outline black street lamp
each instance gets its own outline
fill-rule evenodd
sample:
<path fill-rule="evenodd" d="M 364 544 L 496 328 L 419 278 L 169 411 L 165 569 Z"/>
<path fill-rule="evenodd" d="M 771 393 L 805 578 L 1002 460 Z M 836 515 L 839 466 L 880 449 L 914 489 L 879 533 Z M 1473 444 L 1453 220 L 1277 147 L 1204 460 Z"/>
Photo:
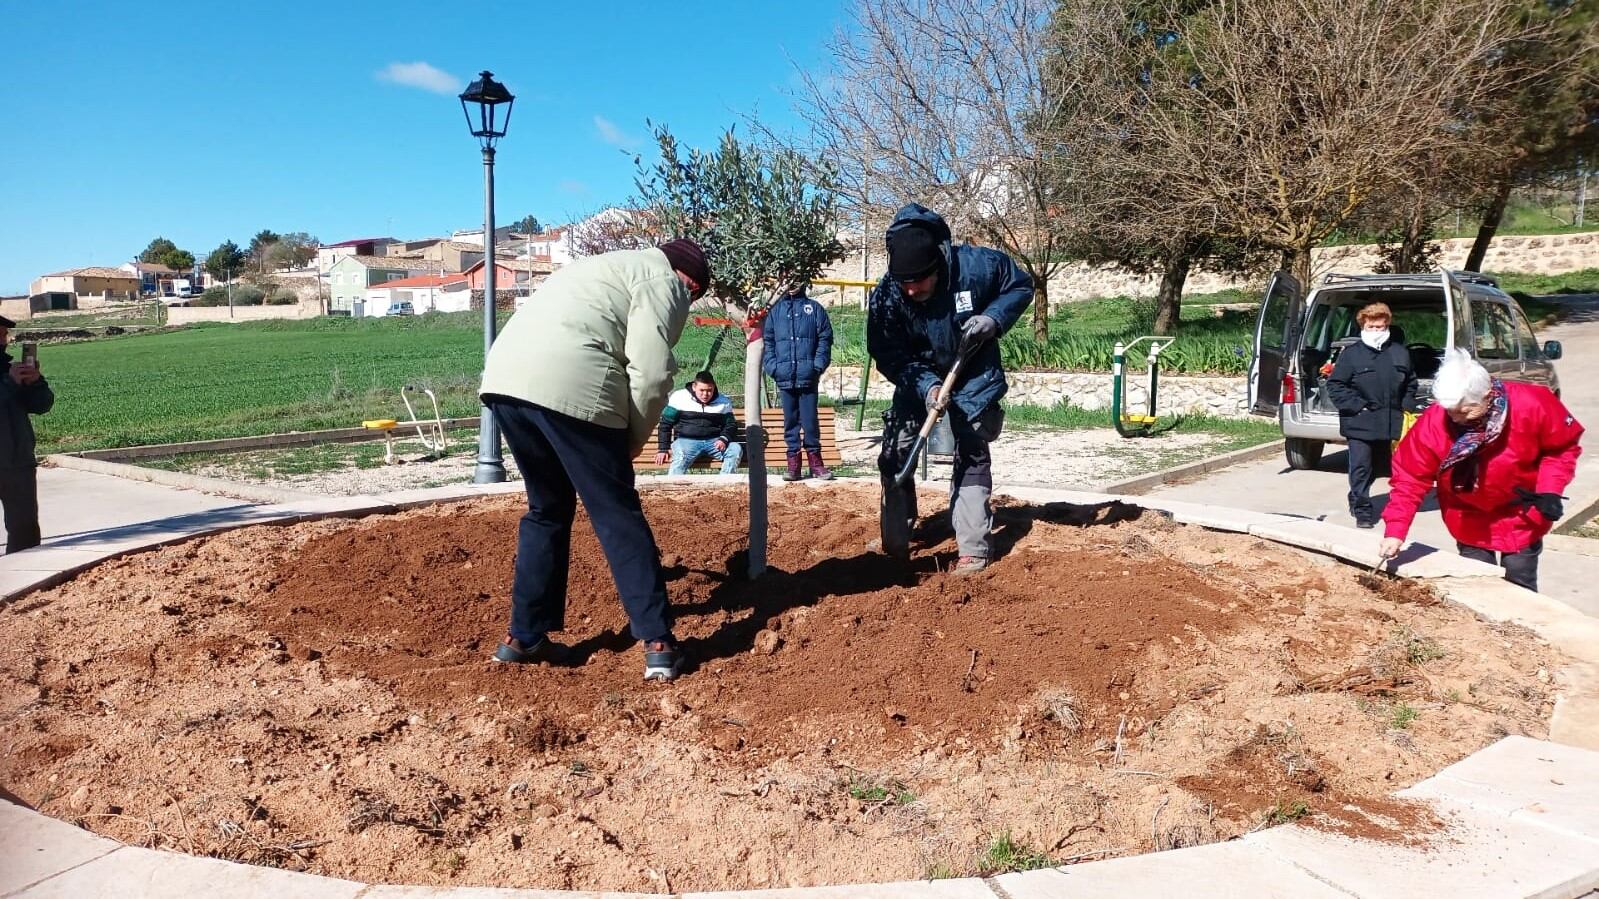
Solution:
<path fill-rule="evenodd" d="M 495 309 L 494 180 L 495 143 L 505 135 L 515 98 L 504 85 L 493 80 L 491 72 L 484 69 L 459 97 L 470 132 L 481 144 L 485 182 L 484 259 L 484 340 L 485 364 L 496 333 Z M 504 482 L 507 477 L 501 452 L 498 428 L 490 410 L 485 406 L 480 409 L 480 427 L 478 456 L 473 478 L 475 484 Z"/>

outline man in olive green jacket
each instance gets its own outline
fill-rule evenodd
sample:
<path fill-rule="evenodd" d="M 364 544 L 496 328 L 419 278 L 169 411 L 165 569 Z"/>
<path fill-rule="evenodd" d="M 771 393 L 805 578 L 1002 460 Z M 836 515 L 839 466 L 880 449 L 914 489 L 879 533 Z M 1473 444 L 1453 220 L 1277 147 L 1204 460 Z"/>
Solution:
<path fill-rule="evenodd" d="M 512 318 L 488 355 L 480 395 L 501 428 L 527 488 L 528 510 L 520 522 L 509 633 L 493 657 L 502 662 L 525 663 L 556 660 L 561 651 L 546 635 L 564 628 L 570 538 L 577 498 L 581 498 L 610 566 L 634 636 L 645 644 L 645 679 L 672 680 L 681 668 L 657 547 L 635 489 L 632 461 L 653 433 L 677 371 L 672 349 L 684 328 L 690 304 L 704 293 L 712 277 L 702 249 L 690 240 L 674 240 L 653 249 L 612 252 L 571 262 L 547 279 Z"/>

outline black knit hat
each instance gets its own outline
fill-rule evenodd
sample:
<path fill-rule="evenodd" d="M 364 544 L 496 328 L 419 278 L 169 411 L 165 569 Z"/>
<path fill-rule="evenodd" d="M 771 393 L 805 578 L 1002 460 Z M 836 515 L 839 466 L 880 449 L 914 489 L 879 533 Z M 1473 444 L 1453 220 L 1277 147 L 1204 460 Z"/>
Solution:
<path fill-rule="evenodd" d="M 16 327 L 16 322 L 0 314 L 0 326 L 9 329 Z"/>
<path fill-rule="evenodd" d="M 903 282 L 919 280 L 934 272 L 944 259 L 937 236 L 928 228 L 917 226 L 896 229 L 886 237 L 889 260 L 889 273 L 897 280 Z"/>
<path fill-rule="evenodd" d="M 708 289 L 711 282 L 711 271 L 703 250 L 695 241 L 680 238 L 663 243 L 658 247 L 666 256 L 673 269 L 689 276 L 704 289 Z"/>

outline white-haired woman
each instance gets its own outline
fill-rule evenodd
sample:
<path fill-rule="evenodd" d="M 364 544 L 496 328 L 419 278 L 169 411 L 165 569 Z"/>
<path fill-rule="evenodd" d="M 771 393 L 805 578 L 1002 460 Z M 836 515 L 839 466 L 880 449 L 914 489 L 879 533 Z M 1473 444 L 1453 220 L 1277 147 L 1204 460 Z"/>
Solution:
<path fill-rule="evenodd" d="M 1508 580 L 1533 591 L 1537 589 L 1537 565 L 1543 537 L 1563 513 L 1562 492 L 1574 476 L 1582 429 L 1559 399 L 1545 387 L 1496 379 L 1466 353 L 1457 349 L 1448 353 L 1433 384 L 1433 402 L 1400 443 L 1393 457 L 1389 501 L 1383 513 L 1385 535 L 1380 552 L 1384 558 L 1396 557 L 1425 494 L 1435 486 L 1443 519 L 1462 556 L 1504 566 Z"/>

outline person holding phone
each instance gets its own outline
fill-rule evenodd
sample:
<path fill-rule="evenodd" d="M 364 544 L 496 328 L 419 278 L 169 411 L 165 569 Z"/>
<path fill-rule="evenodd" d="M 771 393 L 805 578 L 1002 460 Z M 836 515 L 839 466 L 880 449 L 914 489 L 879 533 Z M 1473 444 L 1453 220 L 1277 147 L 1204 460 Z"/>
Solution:
<path fill-rule="evenodd" d="M 38 546 L 41 541 L 37 493 L 37 460 L 35 454 L 35 436 L 30 416 L 47 413 L 53 407 L 54 397 L 51 388 L 40 373 L 34 343 L 26 343 L 23 360 L 15 362 L 6 351 L 15 322 L 0 315 L 0 498 L 7 537 L 6 553 L 12 553 Z"/>

